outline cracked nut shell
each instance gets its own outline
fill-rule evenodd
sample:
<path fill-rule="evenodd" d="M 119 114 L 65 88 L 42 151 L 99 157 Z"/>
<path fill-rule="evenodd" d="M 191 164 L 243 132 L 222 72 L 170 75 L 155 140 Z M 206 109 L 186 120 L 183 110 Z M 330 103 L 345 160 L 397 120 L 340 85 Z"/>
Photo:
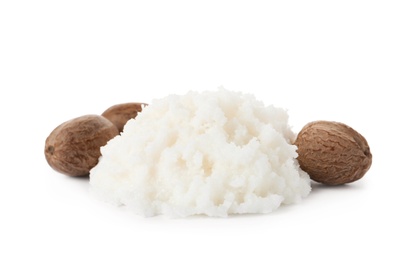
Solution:
<path fill-rule="evenodd" d="M 342 123 L 330 121 L 317 121 L 306 124 L 298 135 L 295 144 L 298 148 L 298 159 L 301 169 L 307 172 L 312 180 L 329 185 L 339 185 L 356 181 L 363 177 L 370 167 L 372 163 L 372 155 L 368 144 L 365 138 L 352 128 Z"/>
<path fill-rule="evenodd" d="M 142 111 L 142 109 L 148 104 L 144 103 L 124 103 L 122 104 L 118 104 L 110 107 L 102 113 L 103 114 L 101 115 L 109 120 L 118 128 L 119 132 L 122 132 L 124 127 L 128 120 L 129 120 L 136 117 L 138 113 Z"/>
<path fill-rule="evenodd" d="M 53 130 L 46 140 L 44 153 L 48 164 L 55 170 L 66 175 L 73 176 L 87 176 L 92 168 L 97 165 L 99 157 L 101 156 L 100 147 L 105 145 L 112 138 L 119 134 L 117 127 L 104 117 L 96 115 L 86 115 L 64 122 Z"/>

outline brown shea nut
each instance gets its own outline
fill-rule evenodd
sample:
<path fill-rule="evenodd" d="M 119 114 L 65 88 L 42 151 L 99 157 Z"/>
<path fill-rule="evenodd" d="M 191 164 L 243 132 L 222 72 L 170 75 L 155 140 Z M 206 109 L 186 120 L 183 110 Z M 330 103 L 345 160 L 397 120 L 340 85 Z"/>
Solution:
<path fill-rule="evenodd" d="M 370 167 L 372 163 L 372 155 L 366 139 L 356 131 L 350 127 L 342 123 L 329 121 L 317 121 L 306 124 L 298 135 L 295 144 L 298 148 L 298 159 L 301 169 L 307 172 L 312 180 L 329 185 L 339 185 L 356 181 L 363 177 Z"/>
<path fill-rule="evenodd" d="M 118 128 L 119 132 L 122 132 L 124 127 L 128 120 L 129 120 L 136 117 L 138 113 L 142 111 L 142 109 L 148 104 L 144 103 L 125 103 L 121 104 L 118 104 L 111 107 L 106 110 L 101 115 L 109 120 Z"/>
<path fill-rule="evenodd" d="M 53 130 L 46 140 L 45 145 L 45 156 L 48 163 L 53 169 L 61 173 L 71 176 L 87 176 L 92 168 L 97 165 L 99 157 L 101 156 L 100 147 L 105 145 L 112 138 L 119 134 L 115 125 L 104 117 L 97 115 L 86 115 L 64 122 Z"/>

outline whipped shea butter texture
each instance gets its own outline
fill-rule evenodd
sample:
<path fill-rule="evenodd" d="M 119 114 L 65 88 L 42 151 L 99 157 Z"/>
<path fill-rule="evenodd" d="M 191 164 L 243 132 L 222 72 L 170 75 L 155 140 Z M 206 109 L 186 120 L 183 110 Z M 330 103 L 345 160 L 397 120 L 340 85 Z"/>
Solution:
<path fill-rule="evenodd" d="M 266 106 L 251 95 L 221 89 L 210 92 L 190 92 L 184 95 L 171 95 L 164 98 L 155 100 L 133 119 L 127 122 L 121 135 L 114 138 L 101 148 L 101 157 L 98 164 L 90 172 L 91 191 L 103 200 L 119 205 L 124 205 L 138 213 L 149 216 L 162 214 L 177 217 L 199 214 L 224 217 L 230 214 L 257 213 L 266 213 L 274 211 L 282 204 L 296 203 L 309 194 L 311 189 L 309 176 L 300 169 L 297 159 L 297 147 L 291 144 L 295 137 L 288 124 L 288 116 L 285 110 L 272 106 Z"/>

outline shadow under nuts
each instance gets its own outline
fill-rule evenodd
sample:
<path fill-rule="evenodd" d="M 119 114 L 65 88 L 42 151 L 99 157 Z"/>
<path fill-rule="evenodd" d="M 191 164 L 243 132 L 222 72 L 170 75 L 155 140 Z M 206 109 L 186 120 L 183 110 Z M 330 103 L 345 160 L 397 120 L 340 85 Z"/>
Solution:
<path fill-rule="evenodd" d="M 53 130 L 46 140 L 44 153 L 48 164 L 55 170 L 61 173 L 71 176 L 87 176 L 92 168 L 97 165 L 99 157 L 101 156 L 100 147 L 105 145 L 112 138 L 119 134 L 119 132 L 115 125 L 104 117 L 96 115 L 86 115 L 64 122 Z"/>
<path fill-rule="evenodd" d="M 124 127 L 128 120 L 129 120 L 136 117 L 138 113 L 142 111 L 142 109 L 148 104 L 142 103 L 125 103 L 121 104 L 118 104 L 111 107 L 106 110 L 101 115 L 109 120 L 118 128 L 119 132 L 122 132 Z"/>
<path fill-rule="evenodd" d="M 308 173 L 311 179 L 317 182 L 329 185 L 338 185 L 353 182 L 363 177 L 370 167 L 372 163 L 372 155 L 366 139 L 356 131 L 350 127 L 342 123 L 329 121 L 316 121 L 307 124 L 298 134 L 295 144 L 298 148 L 298 160 L 301 168 Z"/>

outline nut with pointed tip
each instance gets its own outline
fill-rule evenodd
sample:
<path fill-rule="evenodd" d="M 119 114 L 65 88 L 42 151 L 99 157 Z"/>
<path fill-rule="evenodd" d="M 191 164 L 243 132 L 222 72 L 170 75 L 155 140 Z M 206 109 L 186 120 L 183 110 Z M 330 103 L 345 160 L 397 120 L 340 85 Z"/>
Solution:
<path fill-rule="evenodd" d="M 298 147 L 298 159 L 301 169 L 307 172 L 312 180 L 329 185 L 339 185 L 356 181 L 363 177 L 371 166 L 372 162 L 372 155 L 368 144 L 365 138 L 352 128 L 342 123 L 330 121 L 316 121 L 307 124 L 299 133 L 294 144 Z"/>
<path fill-rule="evenodd" d="M 119 134 L 117 127 L 104 117 L 96 115 L 86 115 L 64 122 L 53 130 L 46 140 L 44 153 L 48 164 L 55 170 L 66 175 L 73 176 L 87 176 L 92 168 L 97 165 L 99 157 L 101 156 L 100 147 L 105 145 L 112 138 Z"/>

